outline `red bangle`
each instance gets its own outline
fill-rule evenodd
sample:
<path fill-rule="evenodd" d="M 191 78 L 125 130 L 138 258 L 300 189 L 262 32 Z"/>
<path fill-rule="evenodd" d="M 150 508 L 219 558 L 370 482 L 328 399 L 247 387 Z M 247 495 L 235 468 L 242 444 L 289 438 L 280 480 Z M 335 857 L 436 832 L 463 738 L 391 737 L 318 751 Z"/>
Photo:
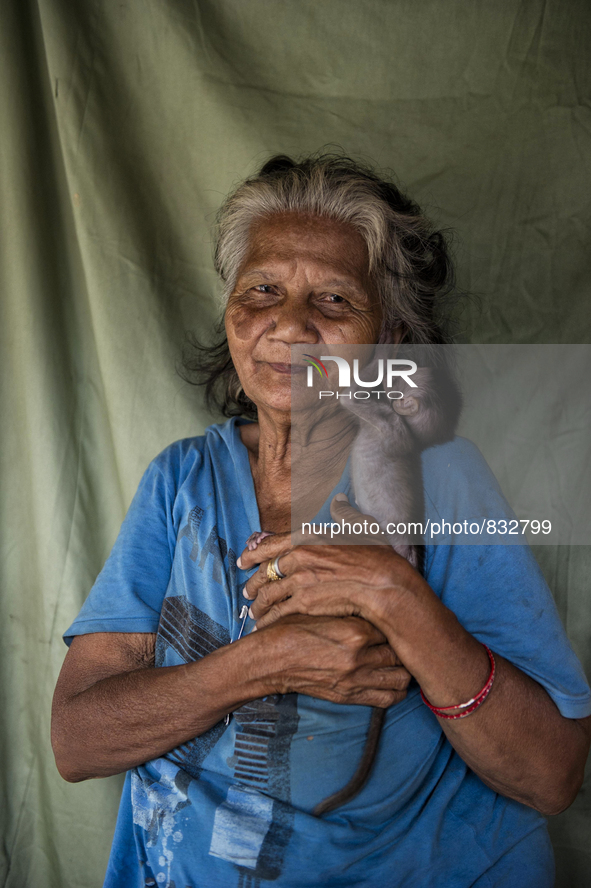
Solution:
<path fill-rule="evenodd" d="M 428 701 L 421 688 L 421 698 L 428 708 L 440 718 L 447 719 L 457 719 L 465 717 L 477 709 L 484 701 L 490 692 L 494 681 L 496 670 L 496 663 L 492 651 L 485 645 L 483 645 L 488 654 L 491 665 L 490 673 L 485 684 L 479 693 L 474 697 L 464 703 L 454 705 L 445 707 L 435 707 Z"/>

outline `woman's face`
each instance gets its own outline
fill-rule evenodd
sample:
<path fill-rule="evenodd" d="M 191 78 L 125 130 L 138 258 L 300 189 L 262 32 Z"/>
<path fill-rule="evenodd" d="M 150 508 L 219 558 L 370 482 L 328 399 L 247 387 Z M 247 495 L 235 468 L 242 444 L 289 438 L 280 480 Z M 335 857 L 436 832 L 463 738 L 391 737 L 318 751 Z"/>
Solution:
<path fill-rule="evenodd" d="M 245 393 L 259 407 L 289 410 L 292 373 L 305 371 L 305 366 L 291 366 L 290 345 L 365 344 L 377 342 L 381 332 L 382 314 L 378 299 L 370 281 L 367 248 L 361 235 L 348 225 L 336 221 L 293 214 L 275 215 L 255 226 L 251 234 L 249 247 L 227 306 L 225 322 L 230 352 Z"/>

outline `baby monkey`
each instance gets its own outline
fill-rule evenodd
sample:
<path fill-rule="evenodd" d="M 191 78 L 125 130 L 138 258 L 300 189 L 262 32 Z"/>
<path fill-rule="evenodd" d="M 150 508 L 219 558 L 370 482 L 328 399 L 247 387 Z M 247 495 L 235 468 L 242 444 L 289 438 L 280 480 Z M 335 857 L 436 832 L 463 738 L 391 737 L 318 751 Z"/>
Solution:
<path fill-rule="evenodd" d="M 419 367 L 412 375 L 413 387 L 404 376 L 396 384 L 396 390 L 375 392 L 363 400 L 341 395 L 340 404 L 359 419 L 359 429 L 351 449 L 351 475 L 356 502 L 361 512 L 376 519 L 386 540 L 418 570 L 419 566 L 419 550 L 417 546 L 422 536 L 415 531 L 423 520 L 424 505 L 420 452 L 426 448 L 453 439 L 461 408 L 461 398 L 458 389 L 446 367 Z"/>
<path fill-rule="evenodd" d="M 353 390 L 340 390 L 339 404 L 357 417 L 359 427 L 351 449 L 351 477 L 356 503 L 362 513 L 374 517 L 386 541 L 418 571 L 421 566 L 420 534 L 409 532 L 408 524 L 422 524 L 424 508 L 420 452 L 425 448 L 448 441 L 454 436 L 462 405 L 460 392 L 447 365 L 441 364 L 431 367 L 419 367 L 412 375 L 413 386 L 402 376 L 396 390 L 373 392 L 367 398 L 355 399 Z M 385 714 L 385 709 L 373 707 L 363 754 L 355 774 L 342 789 L 320 802 L 314 809 L 314 815 L 319 816 L 345 804 L 360 792 L 368 779 L 377 751 Z M 271 531 L 254 532 L 247 541 L 248 550 L 254 550 Z M 368 367 L 366 377 L 372 379 L 379 368 L 375 359 Z"/>

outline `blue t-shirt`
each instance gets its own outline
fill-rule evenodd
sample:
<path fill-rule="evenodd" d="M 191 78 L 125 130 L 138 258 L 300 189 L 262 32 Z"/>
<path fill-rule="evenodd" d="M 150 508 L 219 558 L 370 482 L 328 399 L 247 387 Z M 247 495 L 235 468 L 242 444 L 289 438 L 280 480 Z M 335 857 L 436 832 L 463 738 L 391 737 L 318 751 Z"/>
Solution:
<path fill-rule="evenodd" d="M 312 816 L 314 805 L 346 784 L 360 763 L 371 712 L 368 707 L 334 704 L 296 693 L 256 700 L 237 709 L 227 726 L 223 721 L 201 736 L 127 773 L 104 888 L 258 888 L 273 883 L 282 888 L 361 886 L 376 888 L 469 888 L 549 888 L 553 883 L 553 858 L 543 816 L 488 789 L 455 752 L 412 681 L 406 699 L 388 710 L 371 778 L 356 798 L 322 818 Z M 247 452 L 241 441 L 237 420 L 210 427 L 204 436 L 175 442 L 149 464 L 112 551 L 89 597 L 65 637 L 94 632 L 156 632 L 156 667 L 193 662 L 237 637 L 246 575 L 235 564 L 249 534 L 261 528 Z M 563 715 L 573 719 L 591 714 L 591 695 L 579 663 L 565 635 L 551 595 L 530 550 L 525 546 L 426 546 L 425 576 L 432 588 L 472 634 L 544 686 Z M 492 517 L 508 511 L 497 484 L 476 447 L 461 438 L 423 453 L 426 511 L 433 518 L 450 515 L 460 499 L 464 513 Z"/>

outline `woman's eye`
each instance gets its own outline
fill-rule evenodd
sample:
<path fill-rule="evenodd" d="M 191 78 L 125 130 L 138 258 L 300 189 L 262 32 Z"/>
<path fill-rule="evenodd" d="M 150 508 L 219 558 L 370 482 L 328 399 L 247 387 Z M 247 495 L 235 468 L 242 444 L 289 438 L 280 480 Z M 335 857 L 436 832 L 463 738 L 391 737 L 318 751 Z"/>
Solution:
<path fill-rule="evenodd" d="M 342 303 L 346 301 L 341 295 L 337 294 L 330 294 L 329 297 L 330 302 L 334 304 L 338 304 Z"/>
<path fill-rule="evenodd" d="M 258 292 L 265 293 L 272 293 L 274 288 L 270 285 L 263 284 L 261 285 L 257 285 L 252 288 L 253 289 Z"/>

